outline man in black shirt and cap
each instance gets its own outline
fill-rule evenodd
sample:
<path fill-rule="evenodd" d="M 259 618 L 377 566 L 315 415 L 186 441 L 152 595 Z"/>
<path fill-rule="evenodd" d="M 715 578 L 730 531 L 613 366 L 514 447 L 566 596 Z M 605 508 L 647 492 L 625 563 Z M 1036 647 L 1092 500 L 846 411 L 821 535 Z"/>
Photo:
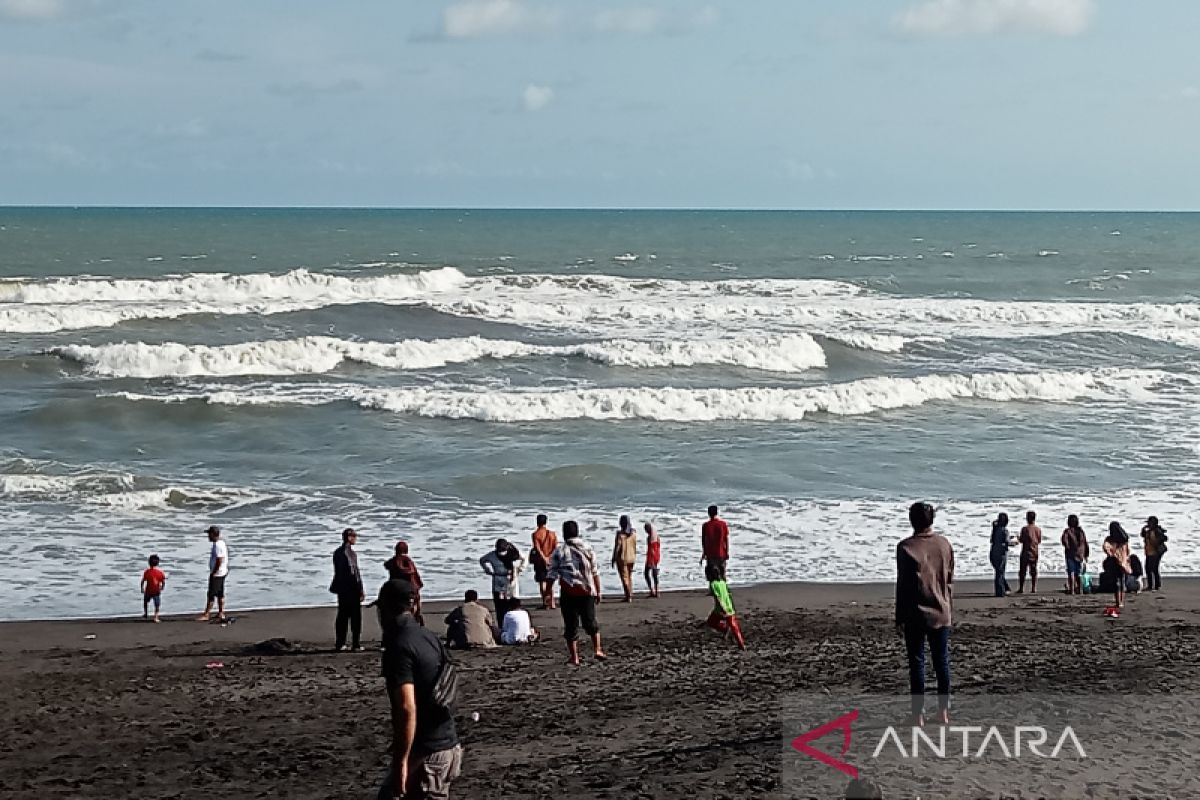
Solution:
<path fill-rule="evenodd" d="M 378 793 L 378 800 L 445 800 L 450 797 L 449 788 L 460 772 L 462 753 L 455 727 L 453 700 L 438 699 L 436 689 L 444 670 L 452 669 L 446 650 L 437 636 L 417 622 L 412 613 L 417 590 L 407 580 L 393 579 L 382 585 L 376 604 L 383 633 L 382 675 L 385 679 L 390 702 L 393 727 L 392 771 Z"/>

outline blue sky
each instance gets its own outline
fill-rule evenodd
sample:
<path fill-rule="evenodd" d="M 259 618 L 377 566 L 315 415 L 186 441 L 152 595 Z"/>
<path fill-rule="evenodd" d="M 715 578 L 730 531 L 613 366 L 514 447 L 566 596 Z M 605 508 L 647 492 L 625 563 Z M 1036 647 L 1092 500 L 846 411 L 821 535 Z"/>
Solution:
<path fill-rule="evenodd" d="M 1188 0 L 902 0 L 705 2 L 701 0 L 407 0 L 203 2 L 188 0 L 0 0 L 0 204 L 55 204 L 628 207 L 1200 209 L 1200 57 L 1200 3 Z"/>

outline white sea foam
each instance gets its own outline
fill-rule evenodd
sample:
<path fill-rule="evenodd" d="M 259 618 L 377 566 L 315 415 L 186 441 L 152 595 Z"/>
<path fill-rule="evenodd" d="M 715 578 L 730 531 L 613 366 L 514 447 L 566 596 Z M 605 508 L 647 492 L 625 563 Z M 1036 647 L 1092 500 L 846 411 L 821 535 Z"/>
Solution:
<path fill-rule="evenodd" d="M 362 407 L 431 418 L 462 419 L 507 423 L 583 419 L 605 420 L 710 421 L 800 421 L 814 414 L 848 416 L 957 400 L 1065 403 L 1080 400 L 1103 401 L 1153 398 L 1148 391 L 1168 378 L 1167 373 L 1143 370 L 1103 370 L 1092 372 L 1065 372 L 952 374 L 902 378 L 880 377 L 797 389 L 757 387 L 697 389 L 635 387 L 505 391 L 472 391 L 417 388 L 374 388 L 351 384 L 327 384 L 307 386 L 212 387 L 164 394 L 120 392 L 109 395 L 135 401 L 178 402 L 200 401 L 223 405 L 319 405 L 349 401 Z"/>
<path fill-rule="evenodd" d="M 387 369 L 406 370 L 428 369 L 489 358 L 497 359 L 541 356 L 580 357 L 608 365 L 645 368 L 708 365 L 725 365 L 777 372 L 797 372 L 825 366 L 825 354 L 819 344 L 806 333 L 780 336 L 688 341 L 652 341 L 610 340 L 568 345 L 536 345 L 514 341 L 469 337 L 435 340 L 406 340 L 395 343 L 349 341 L 330 337 L 308 337 L 290 340 L 261 341 L 221 346 L 127 343 L 96 346 L 76 345 L 51 348 L 50 353 L 81 363 L 93 374 L 109 377 L 136 378 L 314 374 L 331 372 L 346 362 L 357 362 Z"/>

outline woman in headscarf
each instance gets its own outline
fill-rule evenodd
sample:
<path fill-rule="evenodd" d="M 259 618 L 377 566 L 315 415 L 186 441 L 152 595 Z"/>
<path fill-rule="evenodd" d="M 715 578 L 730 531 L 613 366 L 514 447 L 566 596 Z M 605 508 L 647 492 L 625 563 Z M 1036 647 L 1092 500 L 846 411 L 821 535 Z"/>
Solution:
<path fill-rule="evenodd" d="M 405 541 L 398 541 L 395 546 L 393 557 L 384 562 L 384 566 L 389 575 L 389 579 L 402 579 L 408 581 L 416 591 L 413 603 L 413 616 L 423 626 L 420 594 L 423 584 L 419 571 L 414 561 L 409 555 L 409 547 Z"/>
<path fill-rule="evenodd" d="M 1155 516 L 1150 516 L 1141 533 L 1144 545 L 1145 560 L 1146 590 L 1161 590 L 1161 577 L 1159 573 L 1160 560 L 1167 550 L 1168 535 Z"/>
<path fill-rule="evenodd" d="M 1069 594 L 1082 594 L 1082 573 L 1084 564 L 1090 555 L 1090 549 L 1085 532 L 1080 523 L 1077 515 L 1071 514 L 1068 518 L 1061 540 L 1064 550 L 1065 563 L 1067 575 L 1068 589 Z"/>
<path fill-rule="evenodd" d="M 1115 606 L 1105 610 L 1105 615 L 1114 618 L 1119 617 L 1121 607 L 1123 607 L 1125 594 L 1125 577 L 1131 573 L 1129 537 L 1118 521 L 1112 521 L 1109 527 L 1109 533 L 1103 543 L 1103 550 L 1106 556 L 1103 567 L 1106 578 L 1113 583 Z"/>
<path fill-rule="evenodd" d="M 637 537 L 627 514 L 619 517 L 619 526 L 615 536 L 612 560 L 613 567 L 618 571 L 624 592 L 626 602 L 632 602 L 633 590 L 633 571 L 636 563 L 637 545 Z"/>
<path fill-rule="evenodd" d="M 1000 512 L 992 525 L 989 559 L 995 572 L 994 579 L 994 593 L 996 597 L 1004 597 L 1010 591 L 1005 575 L 1006 565 L 1009 548 L 1012 543 L 1008 532 L 1009 517 L 1006 513 Z"/>

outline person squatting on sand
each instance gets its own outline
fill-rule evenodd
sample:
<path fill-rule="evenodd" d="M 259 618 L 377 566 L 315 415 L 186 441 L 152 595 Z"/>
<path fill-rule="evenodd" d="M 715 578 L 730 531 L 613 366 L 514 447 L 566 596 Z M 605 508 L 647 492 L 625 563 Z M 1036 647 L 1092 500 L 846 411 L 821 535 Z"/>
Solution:
<path fill-rule="evenodd" d="M 1124 605 L 1126 577 L 1131 574 L 1129 537 L 1118 521 L 1112 521 L 1109 527 L 1109 533 L 1103 543 L 1103 551 L 1106 557 L 1103 563 L 1103 583 L 1102 588 L 1106 588 L 1114 593 L 1114 606 L 1105 609 L 1105 615 L 1114 618 L 1120 617 L 1120 610 Z"/>
<path fill-rule="evenodd" d="M 337 596 L 338 608 L 335 623 L 335 651 L 345 650 L 348 627 L 351 635 L 351 649 L 356 652 L 362 651 L 361 641 L 362 621 L 362 603 L 366 599 L 356 553 L 353 548 L 357 541 L 357 532 L 351 528 L 346 528 L 342 533 L 342 545 L 333 552 L 334 575 L 328 590 Z"/>
<path fill-rule="evenodd" d="M 627 515 L 621 515 L 615 536 L 611 564 L 618 573 L 624 593 L 624 599 L 627 603 L 632 602 L 633 594 L 633 571 L 636 564 L 637 550 L 637 538 L 635 532 Z"/>
<path fill-rule="evenodd" d="M 1019 579 L 1018 594 L 1023 594 L 1027 571 L 1031 580 L 1031 593 L 1036 593 L 1037 589 L 1039 551 L 1042 540 L 1042 532 L 1039 526 L 1035 524 L 1036 518 L 1036 512 L 1030 510 L 1026 515 L 1027 524 L 1022 528 L 1018 537 L 1021 547 L 1019 562 Z"/>
<path fill-rule="evenodd" d="M 529 613 L 523 608 L 519 598 L 515 598 L 510 601 L 510 607 L 502 622 L 500 640 L 503 645 L 513 645 L 530 644 L 536 642 L 540 639 L 540 633 L 533 627 Z"/>
<path fill-rule="evenodd" d="M 1159 571 L 1160 563 L 1163 556 L 1167 551 L 1168 536 L 1155 516 L 1150 516 L 1141 532 L 1144 547 L 1145 559 L 1145 588 L 1152 591 L 1161 589 L 1161 577 Z"/>
<path fill-rule="evenodd" d="M 445 617 L 447 645 L 452 649 L 493 648 L 497 646 L 496 635 L 496 624 L 491 612 L 484 606 L 478 602 L 479 596 L 475 590 L 468 590 L 465 594 L 464 603 L 453 610 Z"/>
<path fill-rule="evenodd" d="M 1068 518 L 1061 540 L 1064 551 L 1068 593 L 1073 594 L 1083 594 L 1082 577 L 1084 565 L 1090 555 L 1090 547 L 1084 530 L 1080 524 L 1077 515 L 1071 514 Z"/>
<path fill-rule="evenodd" d="M 599 661 L 607 658 L 601 646 L 600 629 L 596 619 L 596 606 L 601 600 L 601 585 L 594 554 L 590 546 L 581 538 L 578 525 L 574 520 L 569 520 L 562 525 L 563 543 L 553 552 L 547 578 L 560 584 L 559 602 L 564 624 L 564 637 L 567 643 L 571 664 L 578 666 L 580 662 L 578 643 L 576 639 L 578 629 L 581 625 L 585 632 L 591 637 L 594 657 Z"/>
<path fill-rule="evenodd" d="M 659 534 L 648 521 L 643 527 L 647 535 L 644 576 L 651 598 L 659 598 L 659 567 L 661 559 L 661 543 Z"/>
<path fill-rule="evenodd" d="M 391 771 L 377 794 L 378 800 L 444 800 L 448 798 L 451 784 L 460 775 L 462 754 L 454 722 L 457 685 L 455 672 L 446 650 L 437 636 L 417 623 L 412 613 L 416 590 L 405 580 L 389 580 L 381 587 L 376 604 L 383 633 L 382 674 L 385 680 L 391 712 L 393 730 Z"/>
<path fill-rule="evenodd" d="M 1006 513 L 1000 512 L 992 525 L 990 542 L 989 559 L 994 571 L 994 596 L 999 597 L 1004 597 L 1011 591 L 1005 574 L 1009 549 L 1015 542 L 1010 538 L 1008 530 L 1009 518 Z"/>
<path fill-rule="evenodd" d="M 152 602 L 155 608 L 153 619 L 155 623 L 161 622 L 160 616 L 161 604 L 161 593 L 166 583 L 166 574 L 159 568 L 160 560 L 158 555 L 154 554 L 148 557 L 148 567 L 143 573 L 140 586 L 143 596 L 143 619 L 149 619 L 149 606 Z"/>
<path fill-rule="evenodd" d="M 945 724 L 949 719 L 951 681 L 949 648 L 952 622 L 952 587 L 954 575 L 954 553 L 949 541 L 932 530 L 936 510 L 928 503 L 918 502 L 909 507 L 909 518 L 914 534 L 898 543 L 896 550 L 897 564 L 895 621 L 905 641 L 912 699 L 912 721 L 915 726 L 924 725 L 925 663 L 925 642 L 928 641 L 937 681 L 938 701 L 938 722 Z"/>
<path fill-rule="evenodd" d="M 558 544 L 556 533 L 547 527 L 548 519 L 545 514 L 539 514 L 536 519 L 536 529 L 532 534 L 532 547 L 528 558 L 534 567 L 535 580 L 538 585 L 543 609 L 550 610 L 556 609 L 553 588 L 553 582 L 547 579 L 547 572 L 550 558 Z"/>
<path fill-rule="evenodd" d="M 212 608 L 215 600 L 218 610 L 218 621 L 224 622 L 226 618 L 225 611 L 225 584 L 229 569 L 229 554 L 227 543 L 221 539 L 221 530 L 216 526 L 210 526 L 206 533 L 211 544 L 209 559 L 209 571 L 206 606 L 198 621 L 206 622 L 210 620 Z"/>
<path fill-rule="evenodd" d="M 493 550 L 481 557 L 479 562 L 484 573 L 491 577 L 495 614 L 496 618 L 502 620 L 509 607 L 509 601 L 518 595 L 518 573 L 524 563 L 517 548 L 505 539 L 498 539 Z"/>
<path fill-rule="evenodd" d="M 409 547 L 406 541 L 399 541 L 395 544 L 393 557 L 384 562 L 384 567 L 388 573 L 390 579 L 400 579 L 409 581 L 417 592 L 414 601 L 414 617 L 420 625 L 424 625 L 424 620 L 421 611 L 421 592 L 423 588 L 423 581 L 414 560 L 409 555 Z"/>
<path fill-rule="evenodd" d="M 715 505 L 710 505 L 707 509 L 709 520 L 703 524 L 701 533 L 702 553 L 701 562 L 716 567 L 719 571 L 721 580 L 727 580 L 726 569 L 729 553 L 729 531 L 727 523 L 718 517 L 719 508 Z"/>

